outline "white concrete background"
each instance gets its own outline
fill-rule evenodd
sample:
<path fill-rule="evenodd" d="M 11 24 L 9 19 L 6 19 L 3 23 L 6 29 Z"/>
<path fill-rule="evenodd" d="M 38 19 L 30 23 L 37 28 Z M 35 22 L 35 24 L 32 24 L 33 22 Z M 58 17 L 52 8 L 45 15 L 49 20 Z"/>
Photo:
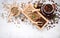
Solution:
<path fill-rule="evenodd" d="M 20 22 L 20 25 L 17 25 L 21 27 L 20 28 L 16 27 L 16 25 L 12 23 L 8 23 L 7 24 L 6 19 L 2 19 L 0 16 L 0 38 L 60 38 L 60 23 L 55 25 L 57 26 L 52 29 L 51 27 L 51 29 L 47 31 L 48 30 L 44 30 L 40 31 L 34 27 L 30 24 L 27 23 L 27 24 L 23 22 Z M 4 12 L 2 8 L 2 4 L 1 3 L 5 1 L 4 0 L 0 0 L 0 9 L 0 13 Z M 12 0 L 5 0 L 6 2 L 11 3 L 12 3 Z M 27 2 L 27 0 L 18 0 L 18 2 L 25 1 L 23 2 Z M 55 2 L 60 3 L 60 0 L 55 0 Z"/>

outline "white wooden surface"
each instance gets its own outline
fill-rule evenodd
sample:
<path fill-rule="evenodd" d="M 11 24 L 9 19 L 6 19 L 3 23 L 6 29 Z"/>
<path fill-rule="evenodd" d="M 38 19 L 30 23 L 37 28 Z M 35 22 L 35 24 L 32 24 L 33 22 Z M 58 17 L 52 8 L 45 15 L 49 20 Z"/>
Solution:
<path fill-rule="evenodd" d="M 60 23 L 58 24 L 54 24 L 57 26 L 53 28 L 52 28 L 49 30 L 48 31 L 44 29 L 45 30 L 41 30 L 35 29 L 37 28 L 32 25 L 28 23 L 25 23 L 20 21 L 20 24 L 18 25 L 12 23 L 8 23 L 7 24 L 6 19 L 2 19 L 0 16 L 0 38 L 60 38 Z M 4 12 L 2 8 L 2 4 L 1 4 L 4 0 L 0 0 L 0 13 Z M 17 3 L 23 1 L 27 3 L 27 0 L 21 0 L 17 1 Z M 9 3 L 13 3 L 11 1 L 13 0 L 8 0 L 10 1 L 5 0 L 6 1 Z M 59 3 L 60 3 L 60 0 L 54 0 Z M 20 26 L 20 28 L 17 27 Z"/>

